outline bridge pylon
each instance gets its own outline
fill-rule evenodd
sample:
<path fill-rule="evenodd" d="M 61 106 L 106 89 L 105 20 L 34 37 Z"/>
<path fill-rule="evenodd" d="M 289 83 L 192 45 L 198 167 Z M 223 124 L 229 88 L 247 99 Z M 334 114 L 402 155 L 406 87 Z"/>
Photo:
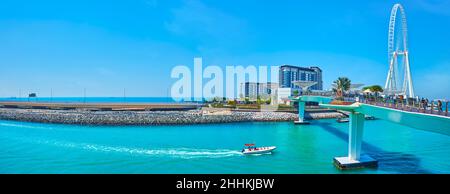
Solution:
<path fill-rule="evenodd" d="M 342 157 L 335 157 L 334 160 L 335 165 L 340 169 L 362 168 L 363 167 L 374 167 L 378 165 L 378 161 L 369 156 L 361 154 L 361 150 L 363 134 L 365 115 L 361 113 L 357 112 L 351 112 L 349 116 L 349 121 L 348 152 L 348 156 Z"/>

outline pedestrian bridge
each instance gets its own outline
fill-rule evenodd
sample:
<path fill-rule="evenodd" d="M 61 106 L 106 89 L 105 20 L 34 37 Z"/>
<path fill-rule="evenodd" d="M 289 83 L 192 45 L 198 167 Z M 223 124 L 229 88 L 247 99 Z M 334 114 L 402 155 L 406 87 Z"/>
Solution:
<path fill-rule="evenodd" d="M 305 102 L 318 102 L 320 107 L 328 108 L 346 111 L 350 112 L 349 119 L 349 153 L 347 157 L 336 157 L 334 160 L 337 166 L 341 168 L 345 168 L 360 167 L 376 165 L 378 163 L 369 156 L 361 155 L 361 145 L 363 134 L 365 115 L 369 115 L 381 119 L 418 129 L 444 134 L 450 136 L 450 117 L 446 116 L 421 113 L 368 104 L 356 102 L 350 105 L 340 105 L 330 104 L 334 98 L 319 96 L 298 96 L 300 97 L 291 98 L 292 101 L 297 101 L 299 104 L 299 120 L 295 122 L 299 124 L 305 123 L 304 118 Z"/>
<path fill-rule="evenodd" d="M 384 107 L 361 103 L 356 102 L 356 103 L 347 106 L 343 105 L 321 104 L 319 106 L 323 107 L 360 113 L 396 123 L 414 128 L 443 134 L 450 136 L 450 117 L 428 114 L 413 112 Z"/>

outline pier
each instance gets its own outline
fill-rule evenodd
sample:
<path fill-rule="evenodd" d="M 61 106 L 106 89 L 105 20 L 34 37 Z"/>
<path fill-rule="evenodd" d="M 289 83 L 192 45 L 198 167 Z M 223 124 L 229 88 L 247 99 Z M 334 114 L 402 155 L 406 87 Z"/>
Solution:
<path fill-rule="evenodd" d="M 55 103 L 33 102 L 0 102 L 0 107 L 8 108 L 31 109 L 40 109 L 63 110 L 79 110 L 102 111 L 172 111 L 193 110 L 198 109 L 201 105 L 197 104 L 193 104 L 181 103 L 178 104 L 174 103 Z"/>

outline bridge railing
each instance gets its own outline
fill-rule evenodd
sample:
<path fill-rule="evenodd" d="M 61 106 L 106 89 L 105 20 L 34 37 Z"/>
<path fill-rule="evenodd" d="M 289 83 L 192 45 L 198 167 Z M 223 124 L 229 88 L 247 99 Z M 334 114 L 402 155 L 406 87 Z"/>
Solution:
<path fill-rule="evenodd" d="M 343 97 L 342 97 L 341 101 L 348 102 L 354 102 L 358 101 L 364 103 L 379 106 L 401 110 L 405 111 L 422 113 L 429 114 L 446 116 L 450 116 L 449 112 L 450 106 L 449 101 L 441 100 L 441 102 L 434 100 L 428 102 L 410 98 L 409 99 L 389 98 L 385 98 L 378 96 L 379 97 L 374 96 L 354 95 L 348 95 Z M 330 97 L 334 97 L 334 95 L 330 95 L 329 93 L 325 94 L 315 93 L 305 93 L 302 95 L 309 96 L 317 96 Z"/>
<path fill-rule="evenodd" d="M 449 101 L 441 101 L 440 103 L 437 101 L 432 101 L 430 102 L 413 100 L 403 99 L 390 99 L 384 98 L 378 97 L 380 98 L 363 98 L 361 102 L 368 104 L 384 107 L 396 109 L 405 111 L 421 113 L 429 114 L 446 116 L 450 116 L 448 112 L 449 110 Z"/>

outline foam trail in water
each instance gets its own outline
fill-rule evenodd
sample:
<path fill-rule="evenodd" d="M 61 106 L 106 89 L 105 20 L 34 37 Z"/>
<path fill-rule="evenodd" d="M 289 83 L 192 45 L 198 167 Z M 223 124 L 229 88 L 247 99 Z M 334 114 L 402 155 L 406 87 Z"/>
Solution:
<path fill-rule="evenodd" d="M 188 159 L 193 158 L 218 158 L 227 157 L 238 156 L 242 155 L 240 151 L 235 150 L 223 149 L 205 149 L 183 148 L 168 148 L 152 149 L 134 148 L 114 146 L 109 146 L 93 144 L 81 143 L 64 142 L 54 141 L 38 141 L 38 143 L 50 144 L 55 146 L 71 148 L 82 149 L 90 151 L 109 152 L 124 153 L 129 154 L 146 155 L 158 157 L 165 156 Z"/>
<path fill-rule="evenodd" d="M 0 126 L 9 127 L 23 128 L 38 129 L 54 129 L 50 127 L 36 126 L 28 125 L 24 124 L 20 124 L 6 123 L 0 123 Z"/>
<path fill-rule="evenodd" d="M 207 149 L 185 148 L 159 148 L 153 149 L 135 148 L 115 146 L 110 146 L 94 144 L 59 141 L 39 139 L 35 139 L 32 137 L 26 137 L 22 138 L 10 138 L 15 140 L 29 143 L 33 143 L 44 144 L 61 147 L 71 148 L 78 149 L 82 149 L 90 151 L 124 153 L 129 154 L 148 155 L 158 157 L 165 156 L 183 158 L 218 158 L 225 157 L 238 156 L 242 155 L 240 151 L 236 150 L 224 149 Z M 25 128 L 40 129 L 53 129 L 49 127 L 35 126 L 23 124 L 4 123 L 0 123 L 0 126 L 11 127 Z"/>

